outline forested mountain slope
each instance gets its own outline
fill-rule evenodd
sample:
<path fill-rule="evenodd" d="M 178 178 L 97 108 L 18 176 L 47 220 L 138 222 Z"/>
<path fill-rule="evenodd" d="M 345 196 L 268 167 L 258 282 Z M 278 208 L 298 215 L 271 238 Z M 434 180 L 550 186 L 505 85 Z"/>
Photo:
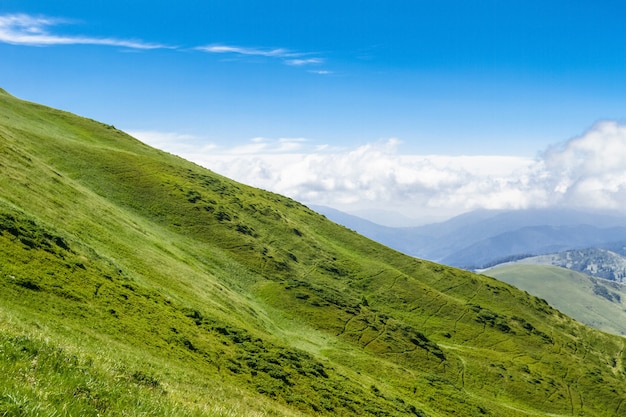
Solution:
<path fill-rule="evenodd" d="M 625 414 L 624 339 L 587 328 L 550 307 L 544 301 L 491 278 L 407 257 L 335 224 L 293 200 L 231 181 L 199 166 L 147 146 L 111 126 L 20 100 L 0 91 L 0 373 L 0 415 L 119 416 L 123 415 L 210 416 L 256 415 L 453 416 L 504 416 L 557 415 L 616 416 Z"/>

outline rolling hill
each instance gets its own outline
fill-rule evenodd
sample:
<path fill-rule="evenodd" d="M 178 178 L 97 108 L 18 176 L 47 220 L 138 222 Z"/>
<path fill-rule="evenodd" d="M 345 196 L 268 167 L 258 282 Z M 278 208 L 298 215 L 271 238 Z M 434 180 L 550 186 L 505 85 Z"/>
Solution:
<path fill-rule="evenodd" d="M 180 158 L 151 148 L 111 126 L 22 100 L 0 90 L 0 373 L 0 416 L 318 416 L 616 416 L 626 414 L 626 385 L 624 339 L 586 327 L 549 306 L 545 301 L 492 278 L 409 257 L 350 231 L 289 198 L 239 184 Z"/>
<path fill-rule="evenodd" d="M 560 267 L 536 264 L 516 263 L 494 267 L 483 273 L 513 285 L 532 294 L 543 298 L 556 308 L 583 323 L 604 331 L 620 335 L 626 335 L 626 287 L 621 284 L 602 279 L 597 279 L 588 275 Z"/>
<path fill-rule="evenodd" d="M 617 282 L 623 282 L 626 275 L 626 257 L 612 251 L 600 248 L 586 248 L 588 249 L 573 250 L 551 254 L 535 256 L 522 259 L 514 262 L 520 264 L 551 265 L 576 271 L 594 277 Z"/>

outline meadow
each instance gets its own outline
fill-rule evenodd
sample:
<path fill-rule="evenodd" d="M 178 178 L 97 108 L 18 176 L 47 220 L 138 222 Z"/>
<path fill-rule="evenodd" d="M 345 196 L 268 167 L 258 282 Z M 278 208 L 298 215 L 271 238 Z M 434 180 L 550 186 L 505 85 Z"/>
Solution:
<path fill-rule="evenodd" d="M 498 280 L 403 255 L 335 224 L 294 200 L 240 184 L 182 159 L 150 147 L 111 126 L 15 98 L 0 91 L 0 367 L 0 416 L 320 416 L 617 416 L 625 413 L 624 339 L 586 327 L 548 305 L 545 301 Z"/>

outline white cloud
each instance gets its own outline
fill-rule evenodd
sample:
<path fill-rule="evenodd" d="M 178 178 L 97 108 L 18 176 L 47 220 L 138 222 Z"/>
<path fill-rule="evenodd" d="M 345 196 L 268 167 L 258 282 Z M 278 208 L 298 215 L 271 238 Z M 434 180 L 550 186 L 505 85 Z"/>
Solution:
<path fill-rule="evenodd" d="M 58 19 L 45 17 L 37 17 L 24 14 L 11 14 L 7 15 L 0 15 L 0 42 L 17 45 L 40 46 L 65 45 L 74 45 L 78 44 L 89 45 L 96 45 L 119 46 L 134 49 L 149 49 L 166 48 L 165 45 L 150 43 L 134 40 L 129 40 L 110 38 L 100 38 L 81 36 L 66 36 L 53 34 L 48 31 L 49 27 L 57 26 L 68 22 L 62 19 Z"/>
<path fill-rule="evenodd" d="M 78 35 L 63 35 L 51 32 L 52 28 L 72 23 L 70 20 L 40 16 L 34 16 L 26 14 L 6 14 L 0 16 L 0 43 L 29 46 L 80 45 L 92 45 L 115 46 L 140 50 L 167 48 L 168 49 L 180 49 L 179 47 L 128 39 L 121 39 L 109 37 L 94 37 Z M 313 53 L 296 52 L 283 48 L 253 48 L 229 45 L 213 44 L 209 45 L 194 47 L 193 50 L 216 54 L 226 54 L 251 57 L 262 57 L 278 60 L 284 64 L 297 67 L 303 67 L 324 64 L 325 58 L 315 57 Z M 313 71 L 318 74 L 331 74 L 329 70 Z"/>
<path fill-rule="evenodd" d="M 290 59 L 285 62 L 289 65 L 295 66 L 316 65 L 321 64 L 325 61 L 324 60 L 320 58 L 308 58 L 304 59 Z"/>
<path fill-rule="evenodd" d="M 230 53 L 242 55 L 260 56 L 269 57 L 278 57 L 282 58 L 287 57 L 294 57 L 302 55 L 285 49 L 280 48 L 274 49 L 270 49 L 248 48 L 236 46 L 220 45 L 208 45 L 195 48 L 198 50 L 211 53 Z"/>
<path fill-rule="evenodd" d="M 326 61 L 320 57 L 311 57 L 312 53 L 295 52 L 287 49 L 281 48 L 268 49 L 243 47 L 239 46 L 231 45 L 214 44 L 210 45 L 197 47 L 194 49 L 205 52 L 219 54 L 232 54 L 242 56 L 250 56 L 274 58 L 281 60 L 285 64 L 291 66 L 296 66 L 300 67 L 312 65 L 320 65 Z"/>
<path fill-rule="evenodd" d="M 543 154 L 541 162 L 537 167 L 537 176 L 545 182 L 547 191 L 551 192 L 552 204 L 559 204 L 583 207 L 589 207 L 613 209 L 626 209 L 626 127 L 610 120 L 598 123 L 582 136 L 572 139 L 561 145 L 552 147 Z"/>
<path fill-rule="evenodd" d="M 450 216 L 477 208 L 502 209 L 560 206 L 583 208 L 626 209 L 626 127 L 613 122 L 605 122 L 597 125 L 583 135 L 560 145 L 552 147 L 536 158 L 509 156 L 475 156 L 407 155 L 400 152 L 401 142 L 395 139 L 384 140 L 349 149 L 315 145 L 303 139 L 280 139 L 256 138 L 245 145 L 228 148 L 213 146 L 203 149 L 199 145 L 182 148 L 179 141 L 170 144 L 151 142 L 149 137 L 136 134 L 142 140 L 173 152 L 222 174 L 248 184 L 287 195 L 305 203 L 326 205 L 346 210 L 385 209 L 397 211 L 411 217 L 430 216 Z"/>

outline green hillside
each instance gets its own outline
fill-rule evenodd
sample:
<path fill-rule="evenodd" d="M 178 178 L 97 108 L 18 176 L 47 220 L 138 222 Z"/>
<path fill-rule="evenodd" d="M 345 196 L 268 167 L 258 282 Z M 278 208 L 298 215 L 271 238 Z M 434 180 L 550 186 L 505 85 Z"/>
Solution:
<path fill-rule="evenodd" d="M 494 279 L 408 257 L 369 240 L 331 222 L 291 199 L 236 183 L 186 161 L 146 146 L 111 126 L 20 100 L 0 91 L 0 374 L 0 416 L 407 416 L 616 416 L 626 414 L 626 386 L 623 339 L 588 328 L 556 311 L 544 301 Z"/>
<path fill-rule="evenodd" d="M 567 269 L 553 266 L 528 264 L 513 264 L 501 266 L 485 271 L 485 274 L 511 284 L 530 293 L 546 300 L 554 307 L 585 324 L 604 331 L 620 335 L 626 335 L 626 287 L 621 284 L 591 277 L 587 275 Z"/>

